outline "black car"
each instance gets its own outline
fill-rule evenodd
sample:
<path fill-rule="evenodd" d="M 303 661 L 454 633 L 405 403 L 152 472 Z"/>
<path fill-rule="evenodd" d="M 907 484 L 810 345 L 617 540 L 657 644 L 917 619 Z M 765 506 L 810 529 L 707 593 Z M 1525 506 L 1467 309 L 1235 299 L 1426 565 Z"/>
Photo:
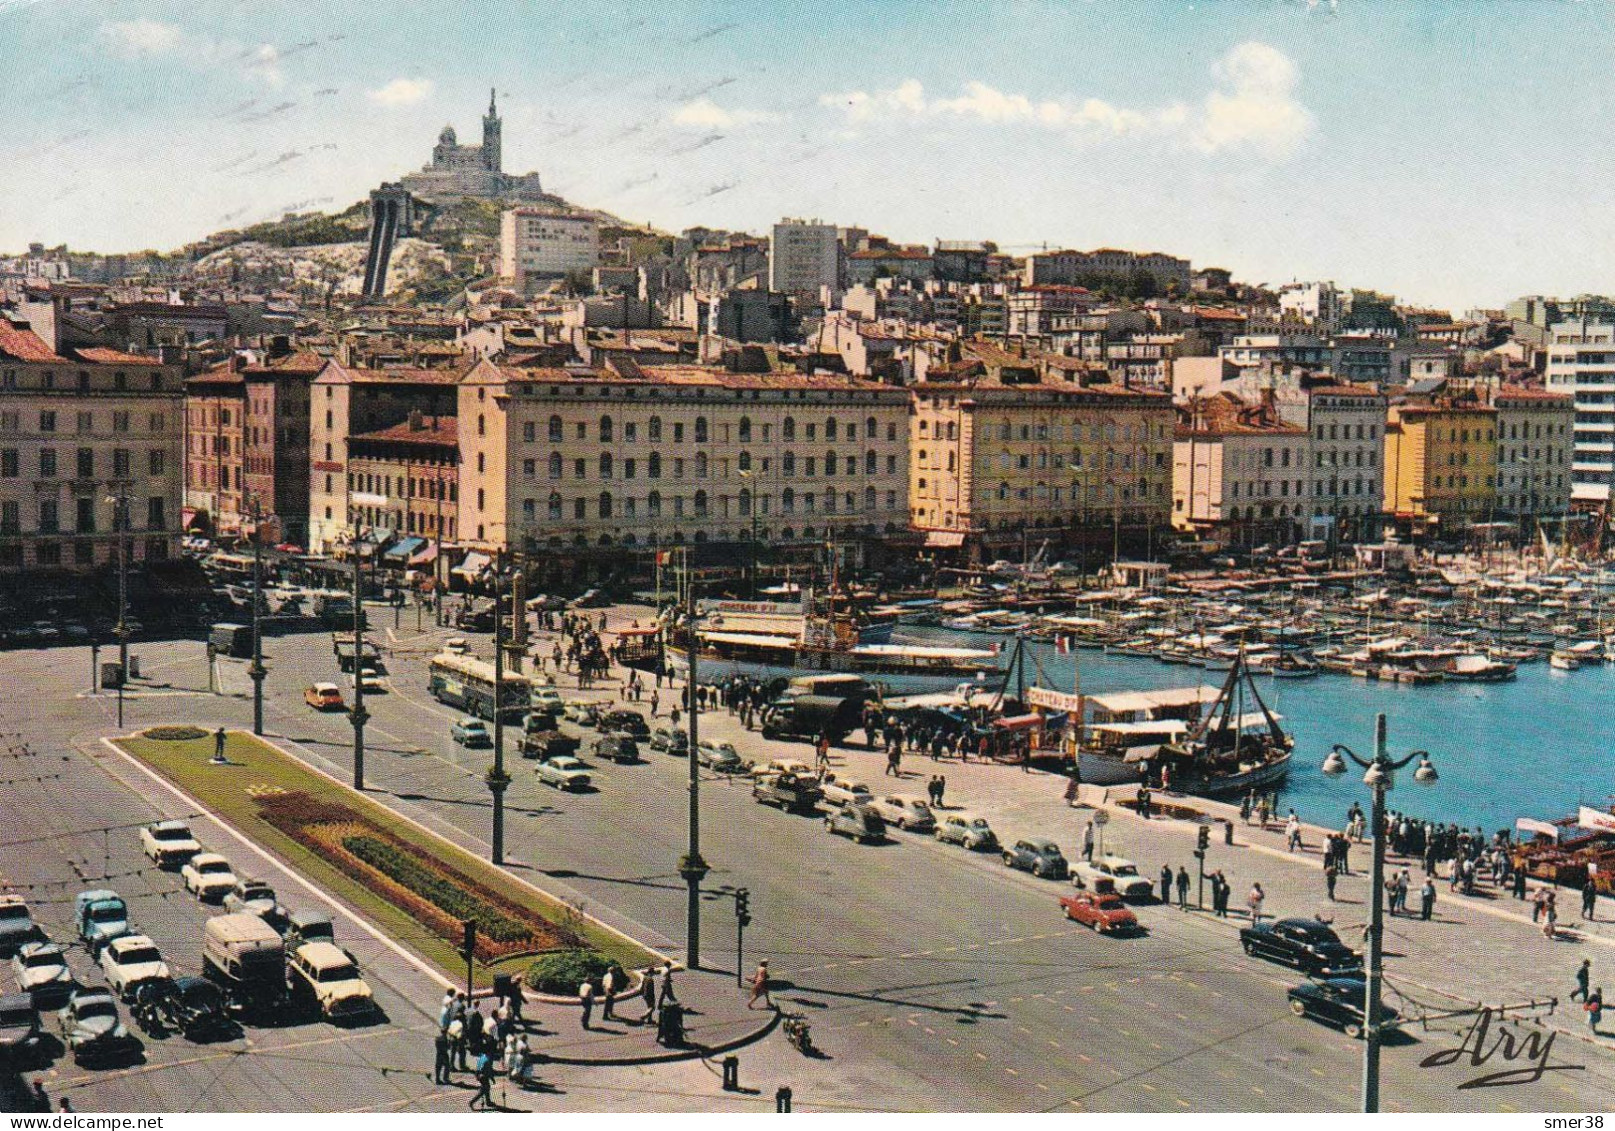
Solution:
<path fill-rule="evenodd" d="M 1328 925 L 1317 919 L 1289 918 L 1270 923 L 1263 922 L 1242 929 L 1240 933 L 1241 944 L 1246 954 L 1293 966 L 1311 975 L 1327 977 L 1362 969 L 1362 957 L 1345 945 Z"/>
<path fill-rule="evenodd" d="M 36 1050 L 41 1035 L 40 1020 L 31 995 L 26 993 L 15 993 L 0 997 L 0 1063 L 10 1066 L 20 1064 Z"/>
<path fill-rule="evenodd" d="M 618 709 L 605 714 L 600 720 L 599 727 L 603 732 L 627 734 L 637 740 L 648 740 L 650 736 L 650 729 L 644 716 L 635 711 Z"/>
<path fill-rule="evenodd" d="M 222 991 L 214 982 L 200 977 L 183 977 L 174 981 L 159 1001 L 160 1018 L 167 1027 L 183 1034 L 187 1039 L 196 1040 L 228 1036 L 237 1032 L 239 1027 L 229 1014 Z"/>
<path fill-rule="evenodd" d="M 609 734 L 595 741 L 592 752 L 595 757 L 621 764 L 639 762 L 639 752 L 637 743 L 633 737 L 625 734 Z"/>
<path fill-rule="evenodd" d="M 1362 1035 L 1364 1019 L 1365 982 L 1361 975 L 1317 980 L 1294 987 L 1287 992 L 1291 1010 L 1296 1016 L 1310 1018 L 1340 1029 L 1348 1036 L 1355 1039 Z M 1396 1009 L 1381 1004 L 1381 1023 L 1383 1027 L 1394 1027 L 1401 1021 Z"/>

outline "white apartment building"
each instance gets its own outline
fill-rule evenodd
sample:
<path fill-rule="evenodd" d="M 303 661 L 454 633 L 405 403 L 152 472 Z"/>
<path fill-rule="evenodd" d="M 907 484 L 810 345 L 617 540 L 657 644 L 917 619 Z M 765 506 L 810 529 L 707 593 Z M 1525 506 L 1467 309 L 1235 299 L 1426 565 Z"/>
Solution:
<path fill-rule="evenodd" d="M 1339 327 L 1344 316 L 1343 298 L 1333 282 L 1288 283 L 1279 289 L 1278 303 L 1282 314 L 1316 327 L 1325 332 L 1331 332 Z"/>
<path fill-rule="evenodd" d="M 1270 402 L 1248 403 L 1227 392 L 1179 405 L 1179 422 L 1173 446 L 1173 525 L 1181 529 L 1201 531 L 1237 544 L 1248 545 L 1269 541 L 1289 542 L 1304 534 L 1311 514 L 1308 430 L 1282 420 Z"/>
<path fill-rule="evenodd" d="M 1492 402 L 1497 411 L 1497 513 L 1519 519 L 1559 517 L 1568 511 L 1572 488 L 1572 445 L 1576 415 L 1571 395 L 1535 388 L 1505 387 L 1498 390 Z"/>
<path fill-rule="evenodd" d="M 773 227 L 769 251 L 769 290 L 788 294 L 801 305 L 818 306 L 822 288 L 828 287 L 833 291 L 838 287 L 840 247 L 835 226 L 818 221 L 785 218 Z"/>
<path fill-rule="evenodd" d="M 1572 484 L 1572 499 L 1607 503 L 1615 482 L 1615 324 L 1582 320 L 1558 323 L 1549 328 L 1546 385 L 1550 391 L 1571 395 L 1574 406 Z"/>
<path fill-rule="evenodd" d="M 518 290 L 525 294 L 537 283 L 562 277 L 572 272 L 593 270 L 599 263 L 598 222 L 593 217 L 542 207 L 516 207 L 505 210 L 501 219 L 501 275 L 513 279 Z"/>

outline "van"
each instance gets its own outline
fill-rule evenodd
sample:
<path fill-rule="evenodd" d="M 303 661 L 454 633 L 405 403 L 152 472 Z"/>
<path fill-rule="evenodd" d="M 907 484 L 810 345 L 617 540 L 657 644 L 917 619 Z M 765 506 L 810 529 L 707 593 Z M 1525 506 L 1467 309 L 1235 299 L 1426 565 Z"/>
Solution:
<path fill-rule="evenodd" d="M 231 623 L 217 623 L 212 626 L 209 639 L 216 655 L 242 659 L 249 658 L 253 655 L 253 630 L 251 625 Z"/>
<path fill-rule="evenodd" d="M 225 987 L 243 1004 L 263 1008 L 272 1007 L 283 998 L 286 985 L 286 965 L 284 944 L 280 934 L 260 916 L 249 912 L 239 912 L 211 918 L 204 924 L 203 961 L 204 974 Z"/>

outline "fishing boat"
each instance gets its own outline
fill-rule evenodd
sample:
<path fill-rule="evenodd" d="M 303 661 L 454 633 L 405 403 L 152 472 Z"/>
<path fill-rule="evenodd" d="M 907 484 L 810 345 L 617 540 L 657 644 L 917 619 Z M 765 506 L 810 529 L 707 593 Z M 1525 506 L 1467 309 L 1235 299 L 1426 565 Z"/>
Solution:
<path fill-rule="evenodd" d="M 1576 653 L 1566 648 L 1555 648 L 1551 653 L 1549 659 L 1550 666 L 1554 669 L 1569 672 L 1579 670 L 1582 665 L 1582 657 Z"/>
<path fill-rule="evenodd" d="M 1299 679 L 1316 677 L 1321 669 L 1317 662 L 1303 654 L 1292 651 L 1287 651 L 1280 654 L 1273 664 L 1271 673 L 1275 678 L 1286 679 Z"/>
<path fill-rule="evenodd" d="M 1517 668 L 1514 663 L 1498 660 L 1481 653 L 1466 653 L 1450 658 L 1444 670 L 1447 679 L 1470 682 L 1499 682 L 1517 678 Z"/>
<path fill-rule="evenodd" d="M 1141 764 L 1152 760 L 1163 745 L 1185 738 L 1200 718 L 1207 705 L 1217 700 L 1218 687 L 1204 684 L 1189 687 L 1092 695 L 1085 698 L 1085 720 L 1079 742 L 1078 759 L 1082 782 L 1104 786 L 1139 782 Z"/>
<path fill-rule="evenodd" d="M 1154 761 L 1163 768 L 1173 788 L 1203 796 L 1227 796 L 1272 787 L 1285 779 L 1293 753 L 1293 738 L 1280 727 L 1278 719 L 1264 703 L 1242 654 L 1206 713 L 1184 739 L 1162 745 Z"/>

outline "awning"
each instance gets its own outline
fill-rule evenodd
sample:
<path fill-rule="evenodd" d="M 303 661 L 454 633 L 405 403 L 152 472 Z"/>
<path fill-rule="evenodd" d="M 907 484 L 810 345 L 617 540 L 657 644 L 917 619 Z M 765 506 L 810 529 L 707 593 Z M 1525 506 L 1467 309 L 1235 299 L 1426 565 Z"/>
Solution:
<path fill-rule="evenodd" d="M 437 549 L 436 545 L 428 543 L 425 547 L 413 555 L 409 560 L 409 565 L 414 566 L 428 564 L 434 562 L 437 557 Z"/>
<path fill-rule="evenodd" d="M 924 543 L 928 547 L 956 548 L 963 545 L 965 537 L 964 532 L 935 531 L 928 531 Z"/>
<path fill-rule="evenodd" d="M 615 630 L 615 634 L 619 637 L 636 637 L 655 636 L 660 630 L 659 626 L 652 626 L 630 627 Z"/>
<path fill-rule="evenodd" d="M 1036 714 L 1001 718 L 995 721 L 994 726 L 1000 730 L 1018 731 L 1035 729 L 1043 725 L 1044 721 L 1043 716 Z"/>
<path fill-rule="evenodd" d="M 475 551 L 468 553 L 464 559 L 451 572 L 473 581 L 491 566 L 492 560 L 488 555 Z"/>
<path fill-rule="evenodd" d="M 390 561 L 405 561 L 422 546 L 426 544 L 426 539 L 418 537 L 406 537 L 398 542 L 385 552 L 384 559 Z"/>

